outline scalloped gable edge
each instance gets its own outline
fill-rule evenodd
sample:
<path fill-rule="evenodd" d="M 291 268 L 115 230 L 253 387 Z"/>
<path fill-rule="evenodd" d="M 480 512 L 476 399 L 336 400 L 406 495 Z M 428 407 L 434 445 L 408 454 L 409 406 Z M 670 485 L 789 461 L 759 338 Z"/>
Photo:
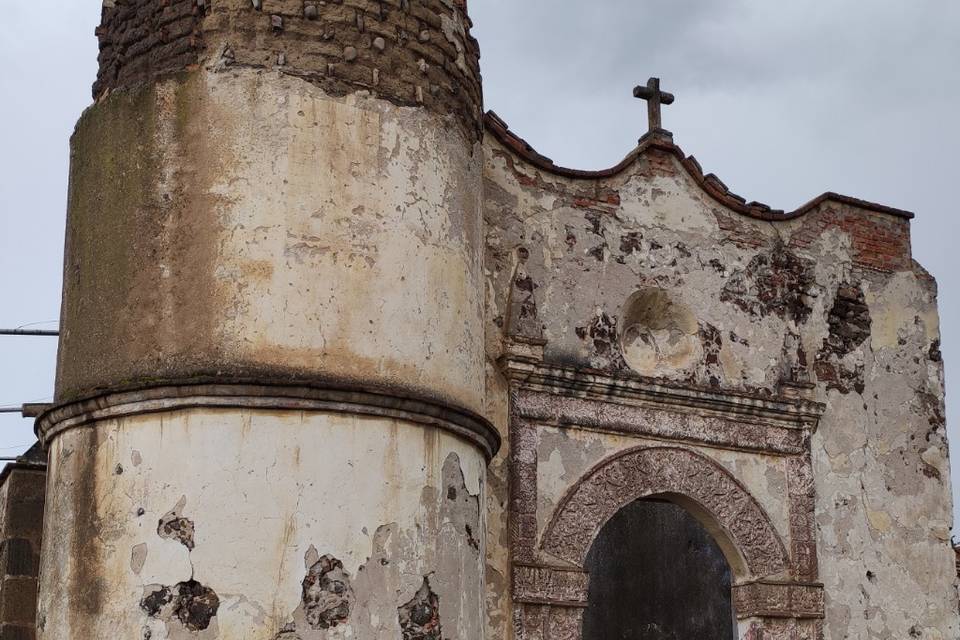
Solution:
<path fill-rule="evenodd" d="M 916 216 L 912 212 L 832 192 L 826 192 L 791 212 L 773 209 L 764 203 L 750 202 L 734 193 L 714 174 L 704 174 L 701 166 L 694 156 L 688 156 L 666 135 L 661 135 L 656 132 L 649 133 L 641 139 L 637 148 L 627 155 L 625 159 L 615 166 L 606 170 L 591 171 L 572 169 L 557 165 L 549 158 L 537 152 L 528 142 L 511 131 L 506 123 L 494 111 L 488 111 L 484 116 L 484 126 L 502 145 L 533 166 L 551 174 L 574 179 L 595 180 L 612 177 L 623 172 L 635 163 L 637 159 L 649 150 L 656 149 L 674 155 L 690 176 L 710 197 L 731 210 L 746 216 L 766 221 L 783 221 L 798 218 L 828 202 L 838 203 L 873 212 L 910 220 Z"/>

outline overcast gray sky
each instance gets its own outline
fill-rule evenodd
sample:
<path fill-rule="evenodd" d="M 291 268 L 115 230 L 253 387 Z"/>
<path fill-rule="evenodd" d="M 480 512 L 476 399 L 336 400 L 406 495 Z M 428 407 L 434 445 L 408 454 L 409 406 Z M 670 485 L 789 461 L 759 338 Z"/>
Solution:
<path fill-rule="evenodd" d="M 955 154 L 960 153 L 960 0 L 939 0 L 469 0 L 482 50 L 486 103 L 542 153 L 567 166 L 594 170 L 617 164 L 645 130 L 645 106 L 631 98 L 631 87 L 656 74 L 678 99 L 663 116 L 677 143 L 742 196 L 790 210 L 828 189 L 914 211 L 914 256 L 938 278 L 948 389 L 960 384 L 960 278 L 955 186 L 959 179 Z M 79 114 L 90 102 L 90 86 L 95 78 L 100 0 L 8 2 L 0 26 L 0 255 L 0 328 L 58 319 L 69 135 Z M 56 341 L 48 338 L 0 338 L 0 407 L 51 397 Z M 32 425 L 16 416 L 0 416 L 0 455 L 15 455 L 32 442 Z M 948 394 L 948 418 L 953 442 L 960 442 L 960 392 Z M 960 489 L 960 461 L 954 465 L 954 485 Z"/>

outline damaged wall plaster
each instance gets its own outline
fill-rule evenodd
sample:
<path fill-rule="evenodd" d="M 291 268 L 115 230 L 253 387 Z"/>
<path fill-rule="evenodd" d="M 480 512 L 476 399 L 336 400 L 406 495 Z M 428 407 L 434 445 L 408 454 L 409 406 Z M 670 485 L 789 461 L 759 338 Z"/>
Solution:
<path fill-rule="evenodd" d="M 289 412 L 210 410 L 199 409 L 166 414 L 161 432 L 148 414 L 63 433 L 50 450 L 59 471 L 51 475 L 55 498 L 48 507 L 48 522 L 64 536 L 44 557 L 41 605 L 44 638 L 127 635 L 141 638 L 145 627 L 157 638 L 182 630 L 218 637 L 328 639 L 334 634 L 368 637 L 402 635 L 398 610 L 423 586 L 425 577 L 438 598 L 444 638 L 477 638 L 482 628 L 484 519 L 481 509 L 486 461 L 479 449 L 463 439 L 427 427 L 373 418 Z M 171 519 L 189 516 L 196 532 L 192 549 L 156 526 Z M 104 482 L 82 484 L 73 480 L 130 460 L 137 451 L 141 462 Z M 71 616 L 60 616 L 60 603 L 71 597 L 81 605 Z M 370 482 L 370 468 L 362 461 L 376 459 L 384 481 Z M 179 471 L 161 484 L 153 480 L 168 467 Z M 85 559 L 82 573 L 71 571 L 79 557 Z M 117 552 L 104 552 L 103 539 Z"/>

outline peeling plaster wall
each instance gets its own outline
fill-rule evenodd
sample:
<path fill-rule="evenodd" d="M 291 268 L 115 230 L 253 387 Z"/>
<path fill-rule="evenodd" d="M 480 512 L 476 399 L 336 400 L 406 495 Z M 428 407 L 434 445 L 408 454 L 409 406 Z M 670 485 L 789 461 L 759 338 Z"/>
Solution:
<path fill-rule="evenodd" d="M 536 167 L 489 135 L 486 142 L 485 195 L 488 354 L 492 361 L 505 352 L 508 336 L 545 341 L 543 363 L 627 379 L 643 375 L 656 382 L 768 397 L 799 393 L 827 407 L 812 441 L 819 573 L 826 594 L 825 638 L 955 638 L 959 635 L 955 561 L 950 548 L 951 510 L 935 283 L 909 256 L 909 221 L 842 201 L 822 200 L 801 217 L 768 222 L 733 212 L 710 195 L 672 153 L 650 146 L 618 171 L 579 180 Z M 646 443 L 645 438 L 586 432 L 570 427 L 537 429 L 537 519 L 541 532 L 560 500 L 590 466 L 624 448 Z M 749 452 L 684 444 L 718 462 L 744 484 L 767 511 L 784 541 L 789 544 L 786 486 L 779 458 Z M 511 602 L 492 595 L 487 616 L 494 636 L 508 637 Z M 806 638 L 809 631 L 770 621 L 767 633 Z M 510 474 L 493 465 L 489 485 L 505 484 Z M 759 637 L 755 622 L 741 621 L 742 637 Z M 495 534 L 488 538 L 493 558 L 502 542 Z"/>
<path fill-rule="evenodd" d="M 66 401 L 99 390 L 192 379 L 318 382 L 426 396 L 476 411 L 482 410 L 483 374 L 480 196 L 481 155 L 441 116 L 355 95 L 335 99 L 300 79 L 264 71 L 239 69 L 196 73 L 134 89 L 116 91 L 86 112 L 74 134 L 63 313 L 65 330 L 59 355 L 57 396 Z M 123 314 L 98 314 L 101 308 L 126 309 Z"/>
<path fill-rule="evenodd" d="M 486 369 L 487 401 L 485 414 L 501 435 L 502 443 L 499 453 L 488 465 L 486 473 L 486 545 L 485 638 L 509 638 L 512 631 L 510 624 L 512 615 L 511 596 L 511 580 L 509 498 L 510 448 L 509 435 L 509 397 L 506 384 L 499 372 L 492 353 L 488 352 L 488 359 Z"/>
<path fill-rule="evenodd" d="M 68 432 L 54 440 L 39 618 L 42 639 L 129 637 L 292 639 L 402 637 L 399 609 L 416 595 L 426 580 L 438 603 L 437 615 L 445 638 L 467 640 L 482 636 L 484 458 L 473 445 L 438 430 L 402 422 L 321 413 L 193 410 L 154 416 L 133 417 Z M 343 621 L 326 629 L 314 624 L 330 601 L 323 591 L 330 583 L 306 578 L 323 556 L 341 562 L 340 579 L 352 593 Z M 184 624 L 161 593 L 192 581 L 219 604 L 207 627 L 198 630 Z M 163 534 L 172 509 L 190 525 L 190 542 Z"/>
<path fill-rule="evenodd" d="M 943 373 L 937 346 L 939 339 L 934 290 L 930 279 L 911 273 L 899 273 L 889 277 L 866 276 L 863 283 L 874 326 L 871 338 L 859 349 L 864 368 L 864 395 L 831 390 L 825 394 L 829 406 L 814 446 L 817 489 L 821 503 L 818 514 L 824 570 L 823 577 L 829 594 L 828 615 L 837 636 L 945 638 L 956 637 L 955 565 L 944 549 L 949 546 L 952 522 L 947 451 L 943 414 Z"/>

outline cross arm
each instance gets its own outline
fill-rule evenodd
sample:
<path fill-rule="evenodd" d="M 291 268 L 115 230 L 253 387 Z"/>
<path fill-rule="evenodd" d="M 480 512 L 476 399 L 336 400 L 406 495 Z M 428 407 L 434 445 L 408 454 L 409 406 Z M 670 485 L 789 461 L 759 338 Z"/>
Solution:
<path fill-rule="evenodd" d="M 675 96 L 670 93 L 652 89 L 646 86 L 641 85 L 634 88 L 633 93 L 634 97 L 637 98 L 647 100 L 653 99 L 659 96 L 659 99 L 662 104 L 671 105 L 675 100 Z"/>

